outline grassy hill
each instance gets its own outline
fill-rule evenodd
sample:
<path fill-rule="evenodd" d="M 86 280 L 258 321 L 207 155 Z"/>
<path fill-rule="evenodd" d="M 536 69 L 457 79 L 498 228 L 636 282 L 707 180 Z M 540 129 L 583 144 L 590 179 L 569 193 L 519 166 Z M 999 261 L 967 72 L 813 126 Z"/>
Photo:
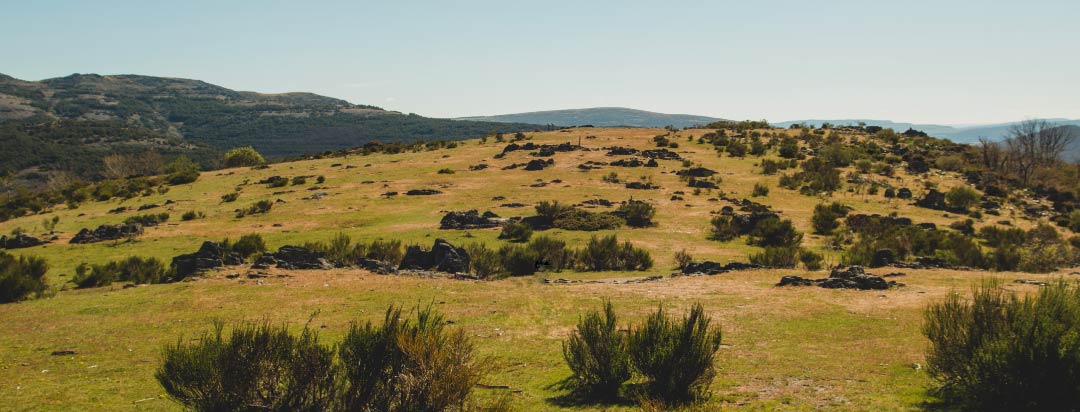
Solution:
<path fill-rule="evenodd" d="M 760 269 L 709 276 L 665 276 L 676 271 L 675 253 L 684 250 L 697 260 L 740 261 L 761 249 L 740 238 L 723 242 L 709 239 L 710 221 L 727 202 L 719 198 L 750 199 L 770 207 L 806 234 L 803 246 L 825 255 L 827 263 L 839 263 L 840 252 L 826 247 L 829 237 L 811 234 L 814 205 L 835 200 L 862 214 L 893 214 L 944 227 L 967 216 L 928 209 L 851 184 L 834 193 L 809 196 L 778 187 L 780 175 L 761 175 L 761 161 L 779 159 L 774 149 L 760 157 L 718 157 L 712 144 L 697 141 L 714 130 L 685 130 L 668 135 L 682 160 L 659 160 L 658 168 L 605 166 L 585 171 L 578 165 L 626 158 L 606 155 L 610 146 L 655 150 L 654 137 L 668 132 L 662 129 L 578 128 L 529 134 L 529 143 L 552 144 L 581 141 L 586 150 L 555 153 L 553 166 L 540 171 L 502 168 L 536 159 L 526 151 L 503 152 L 508 143 L 467 141 L 455 148 L 413 153 L 357 155 L 272 164 L 266 169 L 237 168 L 204 173 L 196 182 L 130 199 L 86 203 L 74 210 L 60 206 L 43 213 L 0 222 L 0 234 L 22 229 L 36 236 L 46 231 L 44 222 L 58 217 L 56 242 L 10 253 L 43 256 L 49 263 L 48 281 L 60 290 L 51 297 L 0 306 L 0 405 L 16 405 L 16 411 L 115 410 L 177 411 L 153 378 L 162 347 L 212 327 L 214 321 L 265 320 L 299 327 L 310 320 L 326 341 L 338 341 L 352 320 L 380 320 L 388 304 L 433 304 L 477 342 L 479 352 L 496 360 L 478 396 L 486 399 L 509 393 L 519 410 L 596 410 L 605 406 L 567 403 L 558 383 L 570 374 L 561 356 L 561 344 L 583 312 L 610 298 L 625 320 L 639 321 L 659 304 L 678 312 L 698 301 L 719 320 L 725 336 L 709 407 L 730 410 L 848 410 L 917 411 L 930 401 L 924 356 L 927 343 L 920 333 L 923 307 L 984 277 L 1046 279 L 1047 275 L 937 269 L 872 269 L 875 274 L 903 271 L 905 287 L 881 292 L 774 286 L 782 275 L 828 276 L 802 269 Z M 100 263 L 129 256 L 170 257 L 195 251 L 203 241 L 260 233 L 272 248 L 327 240 L 342 232 L 356 241 L 391 239 L 428 246 L 438 237 L 460 246 L 476 242 L 499 246 L 499 229 L 439 230 L 439 221 L 446 212 L 476 209 L 505 217 L 532 216 L 535 204 L 549 199 L 571 204 L 601 199 L 618 203 L 632 198 L 656 205 L 656 226 L 588 232 L 552 229 L 541 232 L 580 248 L 593 234 L 612 234 L 650 252 L 657 264 L 645 272 L 543 272 L 535 276 L 479 281 L 377 275 L 358 268 L 311 271 L 266 270 L 268 277 L 251 279 L 245 266 L 226 267 L 183 282 L 127 288 L 122 285 L 74 290 L 68 282 L 81 262 Z M 135 214 L 169 212 L 167 224 L 149 228 L 136 240 L 82 245 L 67 243 L 80 229 L 118 223 Z M 966 185 L 957 172 L 910 174 L 899 167 L 891 177 L 875 177 L 897 187 L 911 187 L 919 198 L 929 182 L 941 190 Z M 719 171 L 720 189 L 695 191 L 675 173 L 691 164 Z M 975 221 L 976 228 L 1005 220 L 1025 230 L 1035 223 L 1015 207 Z M 256 183 L 273 176 L 307 176 L 307 183 L 274 188 Z M 235 210 L 263 200 L 275 203 L 269 213 L 237 218 Z M 652 182 L 659 190 L 629 190 L 623 182 Z M 161 206 L 144 212 L 109 213 L 121 207 L 152 205 Z M 405 196 L 411 189 L 438 189 L 441 195 Z M 771 188 L 767 196 L 750 196 L 759 183 Z M 181 222 L 179 215 L 193 210 L 205 217 Z M 620 282 L 661 274 L 662 280 L 634 283 Z M 1038 287 L 1011 283 L 1009 289 L 1028 292 Z M 240 191 L 237 201 L 223 204 L 221 196 Z M 638 410 L 635 406 L 617 405 L 614 410 Z M 568 283 L 547 283 L 543 279 L 567 279 Z M 604 180 L 613 172 L 622 183 Z"/>
<path fill-rule="evenodd" d="M 563 126 L 579 126 L 590 125 L 598 127 L 613 127 L 622 126 L 659 128 L 669 126 L 681 128 L 704 125 L 724 119 L 703 116 L 683 114 L 666 114 L 626 108 L 612 107 L 558 110 L 487 116 L 464 117 L 459 120 L 502 122 L 511 122 Z"/>
<path fill-rule="evenodd" d="M 405 114 L 309 93 L 265 94 L 233 90 L 196 80 L 130 75 L 74 74 L 70 76 L 33 82 L 0 75 L 0 139 L 6 146 L 0 155 L 0 173 L 12 173 L 31 167 L 68 170 L 85 177 L 94 177 L 104 154 L 154 151 L 167 156 L 182 154 L 202 158 L 204 166 L 211 166 L 222 150 L 242 146 L 252 146 L 268 157 L 277 158 L 355 147 L 370 142 L 404 142 L 474 138 L 492 132 L 531 131 L 539 126 L 514 123 L 464 122 Z"/>

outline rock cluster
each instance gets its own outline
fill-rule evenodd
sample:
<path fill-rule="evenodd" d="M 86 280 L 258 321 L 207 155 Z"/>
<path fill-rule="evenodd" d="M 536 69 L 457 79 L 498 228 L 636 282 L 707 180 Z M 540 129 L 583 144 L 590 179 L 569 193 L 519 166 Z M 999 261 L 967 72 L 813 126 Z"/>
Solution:
<path fill-rule="evenodd" d="M 679 154 L 673 151 L 663 148 L 659 149 L 645 150 L 641 152 L 641 155 L 647 158 L 665 160 L 682 160 Z"/>
<path fill-rule="evenodd" d="M 625 147 L 617 146 L 612 147 L 608 148 L 607 156 L 612 156 L 633 155 L 639 152 L 637 149 Z"/>
<path fill-rule="evenodd" d="M 903 285 L 894 281 L 887 281 L 882 277 L 866 273 L 861 266 L 848 266 L 840 265 L 833 269 L 828 278 L 818 279 L 808 279 L 797 276 L 783 276 L 777 286 L 818 286 L 833 289 L 839 288 L 865 290 L 883 290 Z"/>
<path fill-rule="evenodd" d="M 732 262 L 723 265 L 719 263 L 710 261 L 703 262 L 693 262 L 682 269 L 681 273 L 685 275 L 697 274 L 714 275 L 734 271 L 756 269 L 764 268 L 763 266 L 744 262 Z"/>
<path fill-rule="evenodd" d="M 718 172 L 707 168 L 701 167 L 694 167 L 686 169 L 680 170 L 675 174 L 680 176 L 701 177 L 709 177 L 714 175 Z"/>
<path fill-rule="evenodd" d="M 464 249 L 455 247 L 445 240 L 441 239 L 436 239 L 431 249 L 426 251 L 416 245 L 408 246 L 398 270 L 431 270 L 449 273 L 467 273 L 470 266 L 470 257 Z"/>
<path fill-rule="evenodd" d="M 414 189 L 406 192 L 405 194 L 410 196 L 427 195 L 432 195 L 441 194 L 442 192 L 438 190 L 434 189 Z"/>
<path fill-rule="evenodd" d="M 327 270 L 336 267 L 343 267 L 343 264 L 326 259 L 322 252 L 295 246 L 282 246 L 277 252 L 264 254 L 258 258 L 253 268 L 259 269 L 268 267 L 275 264 L 277 268 L 291 270 L 307 270 L 318 269 Z"/>
<path fill-rule="evenodd" d="M 923 198 L 915 202 L 916 206 L 937 210 L 946 210 L 945 194 L 935 189 L 931 189 Z"/>
<path fill-rule="evenodd" d="M 635 158 L 631 159 L 621 159 L 610 163 L 611 166 L 626 167 L 642 167 L 645 163 L 638 159 Z"/>
<path fill-rule="evenodd" d="M 71 239 L 70 243 L 75 244 L 83 244 L 134 237 L 143 234 L 143 226 L 137 223 L 127 223 L 129 224 L 103 225 L 93 230 L 86 228 L 82 229 Z"/>
<path fill-rule="evenodd" d="M 500 226 L 503 223 L 499 216 L 488 210 L 481 215 L 476 209 L 462 212 L 452 211 L 447 213 L 440 221 L 440 229 L 466 230 L 470 229 L 492 228 Z"/>
<path fill-rule="evenodd" d="M 41 245 L 47 243 L 47 241 L 28 235 L 19 233 L 10 237 L 4 236 L 0 236 L 0 249 L 14 249 L 27 248 Z"/>

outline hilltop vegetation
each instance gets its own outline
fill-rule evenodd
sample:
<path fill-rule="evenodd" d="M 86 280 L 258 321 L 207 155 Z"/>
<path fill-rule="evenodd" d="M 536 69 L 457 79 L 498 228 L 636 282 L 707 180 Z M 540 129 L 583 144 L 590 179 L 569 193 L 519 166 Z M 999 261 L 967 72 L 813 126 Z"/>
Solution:
<path fill-rule="evenodd" d="M 0 155 L 0 176 L 38 167 L 44 171 L 63 170 L 85 179 L 105 178 L 103 159 L 110 155 L 159 155 L 169 159 L 181 154 L 197 159 L 204 167 L 215 167 L 221 152 L 236 147 L 251 146 L 267 157 L 278 158 L 355 147 L 372 142 L 388 143 L 475 138 L 490 132 L 534 131 L 538 126 L 513 123 L 457 121 L 405 114 L 308 93 L 265 94 L 237 91 L 195 80 L 129 75 L 75 75 L 32 82 L 0 75 L 0 138 L 6 148 Z"/>
<path fill-rule="evenodd" d="M 31 381 L 17 393 L 0 392 L 0 398 L 33 399 L 48 411 L 93 404 L 108 410 L 137 401 L 149 410 L 177 410 L 163 399 L 153 373 L 167 344 L 176 356 L 204 346 L 175 343 L 224 319 L 242 333 L 257 318 L 296 327 L 263 329 L 292 345 L 299 325 L 326 325 L 326 342 L 339 342 L 351 323 L 381 322 L 387 307 L 431 303 L 474 342 L 477 356 L 493 356 L 493 366 L 475 395 L 486 402 L 507 395 L 524 409 L 596 410 L 599 405 L 576 394 L 627 401 L 640 389 L 662 402 L 703 400 L 706 408 L 747 409 L 913 410 L 934 399 L 924 353 L 923 306 L 983 277 L 1007 278 L 1013 291 L 1032 291 L 1052 273 L 1066 273 L 1077 261 L 1077 176 L 1050 152 L 1027 158 L 1016 147 L 958 145 L 918 134 L 860 128 L 767 128 L 761 122 L 718 122 L 700 130 L 578 128 L 418 146 L 369 146 L 264 166 L 247 150 L 236 151 L 245 166 L 198 174 L 194 181 L 170 185 L 168 176 L 113 180 L 84 189 L 92 194 L 76 204 L 54 202 L 25 209 L 0 224 L 0 232 L 16 238 L 12 256 L 40 256 L 45 290 L 32 281 L 21 303 L 0 305 L 6 323 L 0 346 L 9 348 L 0 382 Z M 680 326 L 699 331 L 685 358 L 660 357 L 628 359 L 608 377 L 586 369 L 591 350 L 579 340 L 563 352 L 569 336 L 594 336 L 614 354 L 622 344 L 653 348 L 673 342 Z M 875 292 L 774 286 L 783 279 L 817 273 L 843 262 L 869 266 L 858 282 L 882 274 Z M 619 312 L 618 325 L 635 325 L 629 342 L 617 341 L 601 322 L 615 315 L 590 314 L 606 297 Z M 108 236 L 113 225 L 138 223 L 141 229 L 86 243 L 70 241 L 81 233 Z M 800 279 L 795 284 L 837 285 L 844 281 Z M 203 340 L 212 348 L 224 339 L 208 333 Z M 47 243 L 23 247 L 27 235 Z M 708 325 L 723 325 L 723 341 Z M 199 271 L 203 261 L 221 263 Z M 323 344 L 296 346 L 320 351 Z M 559 386 L 570 376 L 577 386 Z M 688 313 L 681 321 L 667 313 Z"/>

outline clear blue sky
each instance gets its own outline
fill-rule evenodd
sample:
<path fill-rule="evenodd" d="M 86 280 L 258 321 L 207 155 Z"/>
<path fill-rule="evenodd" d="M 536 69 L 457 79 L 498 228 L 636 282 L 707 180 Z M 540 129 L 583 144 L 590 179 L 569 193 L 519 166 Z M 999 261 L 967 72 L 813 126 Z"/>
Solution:
<path fill-rule="evenodd" d="M 234 1 L 0 1 L 0 72 L 30 81 L 78 73 L 118 74 L 127 73 L 200 79 L 233 89 L 266 92 L 306 91 L 428 116 L 448 117 L 601 106 L 621 106 L 673 113 L 689 113 L 739 119 L 870 118 L 953 124 L 1007 121 L 1031 117 L 1080 117 L 1080 1 L 707 1 L 531 1 L 344 1 L 340 2 Z"/>

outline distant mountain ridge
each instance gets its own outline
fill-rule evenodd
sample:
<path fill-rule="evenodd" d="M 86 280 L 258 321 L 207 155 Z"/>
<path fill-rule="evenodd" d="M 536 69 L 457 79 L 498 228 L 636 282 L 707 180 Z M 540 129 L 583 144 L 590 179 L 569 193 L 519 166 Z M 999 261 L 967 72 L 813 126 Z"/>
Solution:
<path fill-rule="evenodd" d="M 825 120 L 812 119 L 808 120 L 798 120 L 781 122 L 772 124 L 779 127 L 788 127 L 793 124 L 804 124 L 818 127 L 825 122 L 836 126 L 864 124 L 868 126 L 877 126 L 885 128 L 891 128 L 897 131 L 903 131 L 909 128 L 923 131 L 931 136 L 948 139 L 958 143 L 976 143 L 981 138 L 986 138 L 992 141 L 1004 140 L 1008 135 L 1009 129 L 1020 121 L 980 125 L 962 126 L 905 123 L 886 120 L 862 119 L 837 119 Z M 1055 118 L 1043 120 L 1062 126 L 1080 126 L 1080 119 L 1075 120 Z"/>
<path fill-rule="evenodd" d="M 681 128 L 707 124 L 725 119 L 704 116 L 684 114 L 669 114 L 619 107 L 597 107 L 595 108 L 573 109 L 542 111 L 500 115 L 463 117 L 457 120 L 487 121 L 496 122 L 512 122 L 561 126 L 579 126 L 590 125 L 600 127 L 616 127 L 620 126 L 639 127 L 659 127 L 672 126 Z"/>

